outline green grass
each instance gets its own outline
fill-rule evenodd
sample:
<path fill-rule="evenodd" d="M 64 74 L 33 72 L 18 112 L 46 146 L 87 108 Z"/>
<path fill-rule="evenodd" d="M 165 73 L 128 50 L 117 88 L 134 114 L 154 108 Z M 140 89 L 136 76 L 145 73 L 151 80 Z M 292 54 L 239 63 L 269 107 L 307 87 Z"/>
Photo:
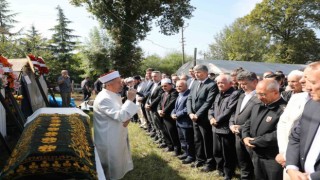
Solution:
<path fill-rule="evenodd" d="M 157 145 L 152 141 L 150 137 L 146 135 L 145 131 L 140 128 L 138 124 L 129 123 L 129 136 L 134 167 L 133 171 L 130 172 L 123 178 L 129 180 L 135 179 L 140 180 L 146 179 L 147 180 L 151 179 L 154 180 L 172 179 L 176 180 L 189 179 L 211 179 L 218 180 L 223 178 L 217 175 L 215 171 L 214 172 L 206 173 L 200 172 L 200 169 L 191 168 L 190 165 L 185 165 L 180 162 L 182 161 L 172 155 L 174 154 L 168 152 L 164 152 L 163 149 L 157 148 Z"/>

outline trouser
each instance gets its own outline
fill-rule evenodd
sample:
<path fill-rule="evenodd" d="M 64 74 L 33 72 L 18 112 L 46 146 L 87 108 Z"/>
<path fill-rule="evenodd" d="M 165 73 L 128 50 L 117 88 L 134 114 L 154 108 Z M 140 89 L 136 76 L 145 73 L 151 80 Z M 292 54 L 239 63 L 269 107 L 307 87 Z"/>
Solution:
<path fill-rule="evenodd" d="M 138 118 L 140 119 L 141 125 L 140 126 L 144 128 L 147 128 L 147 122 L 143 114 L 142 108 L 140 106 L 138 113 Z"/>
<path fill-rule="evenodd" d="M 146 128 L 147 128 L 149 123 L 150 123 L 147 116 L 147 113 L 144 106 L 146 105 L 143 103 L 140 104 L 142 115 L 144 118 L 145 122 L 143 123 L 142 121 L 142 125 Z"/>
<path fill-rule="evenodd" d="M 153 121 L 152 119 L 154 126 L 155 131 L 156 129 L 156 133 L 159 139 L 161 139 L 161 141 L 165 141 L 167 144 L 172 146 L 172 143 L 170 143 L 170 138 L 168 132 L 166 132 L 163 120 L 159 115 L 157 111 L 154 111 L 153 113 L 152 111 L 153 117 L 152 116 Z"/>
<path fill-rule="evenodd" d="M 214 132 L 213 134 L 214 138 L 213 143 L 214 141 L 214 153 L 213 153 L 218 166 L 217 169 L 224 172 L 226 178 L 230 178 L 231 179 L 234 174 L 236 162 L 235 141 L 235 139 L 234 134 L 230 133 L 226 134 L 221 134 Z"/>
<path fill-rule="evenodd" d="M 266 159 L 259 157 L 258 156 L 254 151 L 253 154 L 253 161 L 254 169 L 255 179 L 264 180 L 282 180 L 283 176 L 283 169 L 280 164 L 278 164 L 275 160 L 275 158 L 267 159 Z"/>
<path fill-rule="evenodd" d="M 215 161 L 213 157 L 213 139 L 211 127 L 208 120 L 204 119 L 198 119 L 198 121 L 208 121 L 206 122 L 202 122 L 201 124 L 193 122 L 194 138 L 195 147 L 196 155 L 196 161 L 201 162 L 203 162 L 211 166 L 216 166 Z"/>
<path fill-rule="evenodd" d="M 176 149 L 179 151 L 181 151 L 181 145 L 179 140 L 178 131 L 176 126 L 176 122 L 173 119 L 169 118 L 163 118 L 164 125 L 169 136 L 170 140 L 175 148 Z"/>
<path fill-rule="evenodd" d="M 90 100 L 89 99 L 91 96 L 91 92 L 87 90 L 82 90 L 84 98 L 84 101 Z"/>
<path fill-rule="evenodd" d="M 193 128 L 184 128 L 177 125 L 177 128 L 182 149 L 184 150 L 186 155 L 189 157 L 195 158 L 195 154 L 194 139 L 194 135 Z"/>
<path fill-rule="evenodd" d="M 241 180 L 249 180 L 254 179 L 254 170 L 252 160 L 251 158 L 252 154 L 252 150 L 246 148 L 245 144 L 244 144 L 239 135 L 235 135 L 236 141 L 235 145 L 236 147 L 236 152 L 239 165 L 241 173 Z M 251 153 L 248 152 L 250 151 Z"/>
<path fill-rule="evenodd" d="M 71 95 L 71 93 L 60 93 L 62 101 L 62 107 L 70 107 Z"/>
<path fill-rule="evenodd" d="M 155 130 L 153 122 L 153 117 L 151 116 L 153 116 L 151 111 L 146 110 L 146 112 L 148 123 L 148 131 L 154 131 Z"/>

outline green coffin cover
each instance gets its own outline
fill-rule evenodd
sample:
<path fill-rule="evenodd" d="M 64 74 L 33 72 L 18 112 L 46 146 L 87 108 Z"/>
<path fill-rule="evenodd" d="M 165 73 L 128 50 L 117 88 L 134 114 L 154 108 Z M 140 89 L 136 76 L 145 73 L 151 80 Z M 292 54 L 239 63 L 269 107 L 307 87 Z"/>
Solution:
<path fill-rule="evenodd" d="M 57 114 L 40 114 L 37 118 L 28 124 L 25 128 L 18 142 L 1 174 L 0 179 L 97 179 L 94 151 L 89 118 L 78 114 L 65 115 Z"/>

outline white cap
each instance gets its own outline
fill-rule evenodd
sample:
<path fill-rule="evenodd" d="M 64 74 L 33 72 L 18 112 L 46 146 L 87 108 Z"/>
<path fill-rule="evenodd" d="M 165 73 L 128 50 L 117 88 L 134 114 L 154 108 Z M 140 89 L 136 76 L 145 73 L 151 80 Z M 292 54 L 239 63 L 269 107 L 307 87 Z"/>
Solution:
<path fill-rule="evenodd" d="M 166 84 L 164 83 L 171 84 L 172 83 L 170 79 L 169 78 L 165 78 L 161 80 L 161 85 Z"/>
<path fill-rule="evenodd" d="M 125 79 L 125 82 L 128 83 L 133 81 L 135 80 L 131 77 L 129 77 Z"/>
<path fill-rule="evenodd" d="M 110 81 L 116 78 L 120 77 L 120 75 L 118 71 L 114 71 L 101 77 L 98 79 L 103 83 L 105 83 Z"/>

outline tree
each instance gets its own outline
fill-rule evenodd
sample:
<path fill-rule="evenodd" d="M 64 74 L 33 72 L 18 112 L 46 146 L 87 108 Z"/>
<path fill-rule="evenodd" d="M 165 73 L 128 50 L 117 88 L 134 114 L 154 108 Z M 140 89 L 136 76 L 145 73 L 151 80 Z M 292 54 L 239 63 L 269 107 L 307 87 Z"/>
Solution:
<path fill-rule="evenodd" d="M 19 32 L 14 33 L 11 31 L 17 21 L 14 19 L 17 14 L 18 13 L 11 13 L 11 10 L 9 10 L 9 3 L 5 0 L 0 0 L 0 54 L 2 54 L 8 58 L 16 58 L 21 57 L 22 51 L 21 51 L 19 42 L 15 37 Z"/>
<path fill-rule="evenodd" d="M 144 73 L 147 68 L 153 68 L 169 75 L 173 74 L 174 73 L 181 67 L 182 57 L 182 53 L 178 52 L 168 53 L 165 57 L 162 58 L 157 55 L 152 55 L 147 57 L 143 60 L 141 65 L 140 67 L 140 71 L 139 71 L 141 74 Z M 185 63 L 192 60 L 192 58 L 191 56 L 187 56 L 186 58 L 186 62 Z"/>
<path fill-rule="evenodd" d="M 243 19 L 237 19 L 234 23 L 226 27 L 219 33 L 214 37 L 215 42 L 209 45 L 210 49 L 210 55 L 212 59 L 236 60 L 251 61 L 264 61 L 264 56 L 268 51 L 268 47 L 270 40 L 270 38 L 268 34 L 258 27 L 254 25 L 247 24 Z"/>
<path fill-rule="evenodd" d="M 106 69 L 111 69 L 112 67 L 112 62 L 110 58 L 110 52 L 112 48 L 112 43 L 110 40 L 106 31 L 102 29 L 100 30 L 99 31 L 97 27 L 95 27 L 90 31 L 89 36 L 89 38 L 85 44 L 81 51 L 81 53 L 83 56 L 83 64 L 85 71 L 85 76 L 94 77 L 96 77 L 102 74 L 106 73 Z"/>
<path fill-rule="evenodd" d="M 48 63 L 51 68 L 51 72 L 49 76 L 50 81 L 55 82 L 57 77 L 60 73 L 60 71 L 64 69 L 68 70 L 73 77 L 78 81 L 80 80 L 78 75 L 84 72 L 79 68 L 80 64 L 79 60 L 75 60 L 73 52 L 75 50 L 77 42 L 73 39 L 79 37 L 71 33 L 75 30 L 67 28 L 71 22 L 65 16 L 62 9 L 58 5 L 56 8 L 58 11 L 58 18 L 57 20 L 58 24 L 54 26 L 54 27 L 50 29 L 54 32 L 50 41 L 49 50 L 51 50 L 53 54 L 54 59 L 48 59 Z"/>
<path fill-rule="evenodd" d="M 293 0 L 289 1 L 285 0 L 263 0 L 261 3 L 257 4 L 255 8 L 246 18 L 249 22 L 257 25 L 272 35 L 272 44 L 273 53 L 270 57 L 280 62 L 287 63 L 304 63 L 310 60 L 316 60 L 313 58 L 319 58 L 319 39 L 316 39 L 313 28 L 319 29 L 320 21 L 320 0 Z"/>
<path fill-rule="evenodd" d="M 172 1 L 166 0 L 162 1 L 156 0 L 116 0 L 118 1 L 108 0 L 95 1 L 89 0 L 70 0 L 70 2 L 77 6 L 83 5 L 83 4 L 87 5 L 88 11 L 95 15 L 102 24 L 110 33 L 115 44 L 114 49 L 110 57 L 115 61 L 114 68 L 120 70 L 121 73 L 128 74 L 135 69 L 131 68 L 131 64 L 139 64 L 140 58 L 137 58 L 137 55 L 141 54 L 140 50 L 136 46 L 138 41 L 144 39 L 149 31 L 152 29 L 152 21 L 156 18 L 156 23 L 160 28 L 161 33 L 169 35 L 179 32 L 179 27 L 182 27 L 184 23 L 184 18 L 191 19 L 191 14 L 194 9 L 190 4 L 190 0 L 178 0 Z"/>

